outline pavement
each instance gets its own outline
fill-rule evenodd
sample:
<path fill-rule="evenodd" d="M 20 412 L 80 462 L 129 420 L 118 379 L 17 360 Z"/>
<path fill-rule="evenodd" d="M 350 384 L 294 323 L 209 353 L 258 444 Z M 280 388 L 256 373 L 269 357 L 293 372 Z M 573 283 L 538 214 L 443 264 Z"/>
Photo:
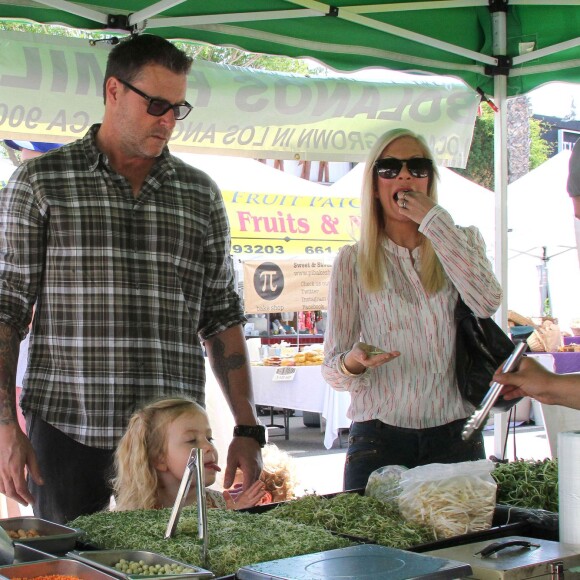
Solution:
<path fill-rule="evenodd" d="M 301 415 L 290 417 L 290 428 L 289 439 L 285 440 L 281 430 L 269 429 L 269 441 L 287 452 L 295 459 L 297 475 L 299 483 L 296 492 L 298 496 L 308 493 L 326 494 L 342 491 L 343 471 L 348 436 L 345 432 L 341 437 L 343 448 L 337 438 L 330 450 L 324 448 L 324 434 L 319 427 L 307 427 Z M 552 456 L 544 427 L 525 424 L 515 427 L 515 436 L 513 434 L 513 425 L 510 429 L 505 448 L 505 458 L 511 460 L 515 458 L 541 460 Z M 487 457 L 499 455 L 495 452 L 494 432 L 492 428 L 484 431 L 484 440 Z"/>

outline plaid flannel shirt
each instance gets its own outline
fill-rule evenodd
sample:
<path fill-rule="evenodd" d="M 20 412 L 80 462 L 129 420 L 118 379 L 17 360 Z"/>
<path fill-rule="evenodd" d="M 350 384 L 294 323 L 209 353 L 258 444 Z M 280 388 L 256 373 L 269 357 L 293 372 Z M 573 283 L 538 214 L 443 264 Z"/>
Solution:
<path fill-rule="evenodd" d="M 33 412 L 82 444 L 102 448 L 113 448 L 124 432 L 130 414 L 147 401 L 162 396 L 188 396 L 204 403 L 205 370 L 201 340 L 245 321 L 239 297 L 234 290 L 229 227 L 222 195 L 210 177 L 163 151 L 135 199 L 129 182 L 113 170 L 95 144 L 96 125 L 80 140 L 25 163 L 17 169 L 0 197 L 0 321 L 17 329 L 24 338 L 35 306 L 28 363 L 21 402 L 24 412 Z"/>

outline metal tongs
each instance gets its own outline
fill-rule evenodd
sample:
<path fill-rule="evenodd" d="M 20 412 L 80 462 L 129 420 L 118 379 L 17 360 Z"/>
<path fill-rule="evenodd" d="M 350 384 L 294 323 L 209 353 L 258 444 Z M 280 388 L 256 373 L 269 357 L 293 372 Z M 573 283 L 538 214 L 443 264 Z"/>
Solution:
<path fill-rule="evenodd" d="M 203 566 L 206 566 L 208 553 L 208 537 L 207 514 L 206 493 L 204 471 L 203 450 L 199 448 L 192 448 L 184 472 L 165 533 L 165 540 L 174 536 L 191 484 L 195 470 L 196 478 L 196 487 L 198 522 L 198 538 L 202 540 L 202 558 Z"/>
<path fill-rule="evenodd" d="M 462 434 L 462 439 L 466 441 L 469 440 L 475 431 L 481 428 L 487 419 L 492 409 L 496 403 L 501 393 L 503 385 L 494 380 L 480 405 L 466 422 Z M 502 368 L 502 373 L 511 372 L 518 369 L 520 359 L 527 347 L 527 343 L 522 340 L 517 346 L 509 357 L 505 362 Z"/>

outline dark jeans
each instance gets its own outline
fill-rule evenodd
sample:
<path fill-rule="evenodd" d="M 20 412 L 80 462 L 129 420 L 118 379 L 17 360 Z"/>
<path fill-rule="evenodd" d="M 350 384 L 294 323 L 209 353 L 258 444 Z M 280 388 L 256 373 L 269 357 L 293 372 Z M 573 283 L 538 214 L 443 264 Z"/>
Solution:
<path fill-rule="evenodd" d="M 35 516 L 65 525 L 80 515 L 93 513 L 108 508 L 112 490 L 109 483 L 112 475 L 114 450 L 105 450 L 82 445 L 33 414 L 27 414 L 26 421 L 28 434 L 37 457 L 44 482 L 43 486 L 38 486 L 29 478 L 29 488 L 35 499 L 33 510 Z"/>
<path fill-rule="evenodd" d="M 410 468 L 431 463 L 452 463 L 483 459 L 486 458 L 482 432 L 472 434 L 471 440 L 463 441 L 461 435 L 465 422 L 465 418 L 442 426 L 418 430 L 391 426 L 376 420 L 361 422 L 353 422 L 351 426 L 344 475 L 344 489 L 348 490 L 366 487 L 369 476 L 375 470 L 386 465 L 398 465 Z"/>

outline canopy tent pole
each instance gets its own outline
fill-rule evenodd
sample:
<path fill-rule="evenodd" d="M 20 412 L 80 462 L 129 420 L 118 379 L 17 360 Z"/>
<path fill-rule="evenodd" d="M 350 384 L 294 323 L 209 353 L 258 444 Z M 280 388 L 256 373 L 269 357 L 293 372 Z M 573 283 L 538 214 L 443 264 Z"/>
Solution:
<path fill-rule="evenodd" d="M 494 98 L 499 111 L 494 118 L 494 128 L 495 206 L 495 271 L 503 290 L 502 302 L 495 316 L 497 322 L 502 329 L 507 330 L 507 304 L 508 288 L 507 259 L 507 189 L 508 173 L 507 150 L 507 77 L 509 70 L 509 66 L 505 66 L 494 71 Z M 492 16 L 494 55 L 503 57 L 507 52 L 507 2 L 501 3 L 494 2 Z M 495 413 L 494 418 L 494 456 L 503 459 L 507 429 L 507 413 Z M 493 0 L 490 0 L 490 11 L 492 4 Z"/>
<path fill-rule="evenodd" d="M 108 19 L 107 14 L 87 8 L 76 3 L 65 0 L 36 0 L 39 4 L 68 12 L 98 23 L 104 26 L 108 24 Z"/>

